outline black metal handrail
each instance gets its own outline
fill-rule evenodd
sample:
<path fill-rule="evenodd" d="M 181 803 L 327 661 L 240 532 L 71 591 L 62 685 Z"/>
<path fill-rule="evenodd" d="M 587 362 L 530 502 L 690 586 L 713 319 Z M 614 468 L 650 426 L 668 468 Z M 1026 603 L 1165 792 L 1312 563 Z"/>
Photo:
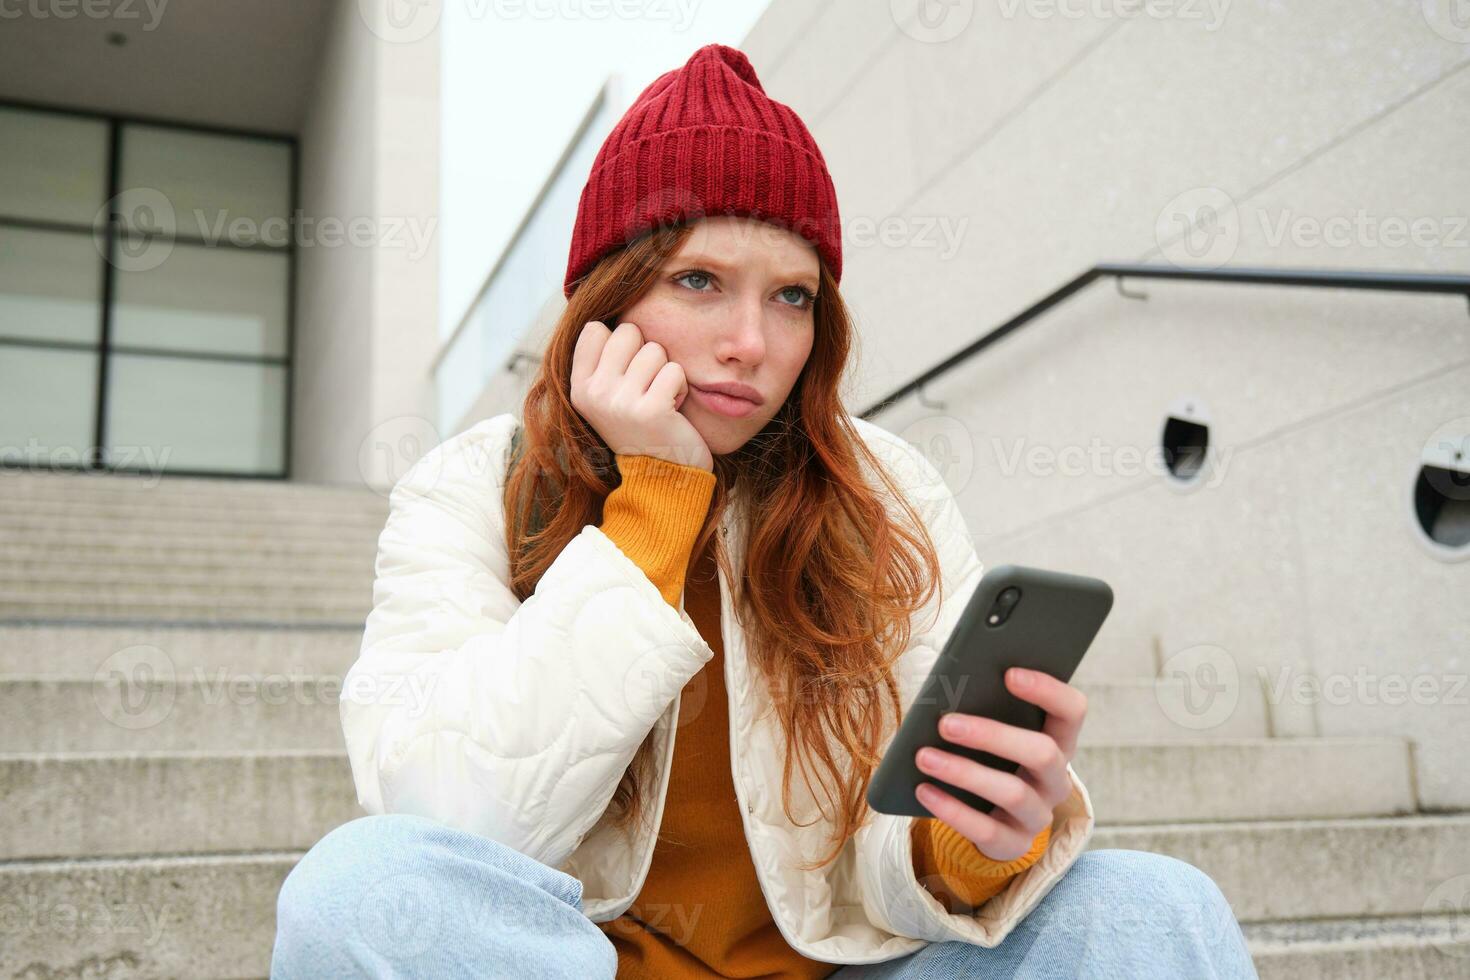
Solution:
<path fill-rule="evenodd" d="M 1470 276 L 1453 274 L 1312 269 L 1229 267 L 1213 269 L 1118 263 L 1102 263 L 1092 267 L 965 347 L 883 397 L 861 412 L 860 417 L 868 419 L 910 394 L 920 391 L 925 384 L 955 368 L 1014 331 L 1022 327 L 1100 278 L 1110 277 L 1119 280 L 1119 289 L 1124 278 L 1164 279 L 1261 285 L 1275 285 L 1425 293 L 1460 293 L 1470 299 Z"/>

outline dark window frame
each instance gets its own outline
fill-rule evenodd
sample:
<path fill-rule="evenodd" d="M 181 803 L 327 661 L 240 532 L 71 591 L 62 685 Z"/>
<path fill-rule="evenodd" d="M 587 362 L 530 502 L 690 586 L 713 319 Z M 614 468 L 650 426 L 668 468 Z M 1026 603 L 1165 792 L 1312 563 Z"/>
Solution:
<path fill-rule="evenodd" d="M 93 352 L 98 356 L 92 442 L 81 463 L 18 462 L 19 468 L 43 467 L 54 470 L 103 471 L 120 474 L 238 479 L 290 480 L 291 476 L 294 368 L 296 345 L 296 322 L 297 251 L 294 232 L 300 192 L 300 150 L 298 138 L 293 134 L 214 126 L 146 116 L 118 114 L 19 100 L 0 98 L 0 108 L 100 121 L 107 125 L 107 152 L 104 197 L 97 207 L 111 203 L 123 189 L 119 187 L 121 138 L 123 126 L 136 125 L 208 135 L 259 140 L 286 145 L 289 155 L 287 242 L 280 246 L 261 242 L 237 243 L 223 237 L 213 244 L 191 235 L 174 234 L 172 242 L 185 247 L 214 247 L 284 253 L 287 261 L 286 288 L 286 350 L 283 356 L 164 349 L 112 343 L 112 323 L 117 269 L 113 255 L 120 233 L 120 215 L 110 209 L 107 221 L 107 257 L 102 257 L 102 278 L 99 302 L 100 330 L 96 344 L 0 337 L 0 347 L 22 347 Z M 284 369 L 284 400 L 282 416 L 282 464 L 278 471 L 240 471 L 176 468 L 151 469 L 141 466 L 119 466 L 103 460 L 107 444 L 109 361 L 112 354 L 162 355 L 195 360 L 277 365 Z M 21 218 L 0 214 L 0 227 L 95 236 L 97 230 L 91 225 Z"/>

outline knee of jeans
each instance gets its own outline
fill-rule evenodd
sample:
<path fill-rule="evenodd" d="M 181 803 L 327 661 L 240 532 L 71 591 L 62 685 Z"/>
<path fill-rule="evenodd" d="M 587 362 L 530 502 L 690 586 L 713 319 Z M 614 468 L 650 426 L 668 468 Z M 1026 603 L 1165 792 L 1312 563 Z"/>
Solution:
<path fill-rule="evenodd" d="M 1200 923 L 1215 922 L 1233 915 L 1228 902 L 1218 885 L 1206 872 L 1185 860 L 1159 853 L 1128 849 L 1102 849 L 1084 852 L 1077 861 L 1095 881 L 1097 892 L 1102 892 L 1119 909 L 1135 906 L 1139 917 L 1155 918 L 1161 912 Z"/>
<path fill-rule="evenodd" d="M 359 817 L 338 826 L 319 839 L 288 873 L 277 896 L 278 930 L 296 924 L 315 923 L 330 926 L 330 910 L 340 907 L 342 895 L 360 894 L 369 881 L 382 875 L 382 858 L 392 855 L 395 862 L 401 861 L 414 836 L 431 823 L 424 818 L 405 814 L 382 814 Z"/>

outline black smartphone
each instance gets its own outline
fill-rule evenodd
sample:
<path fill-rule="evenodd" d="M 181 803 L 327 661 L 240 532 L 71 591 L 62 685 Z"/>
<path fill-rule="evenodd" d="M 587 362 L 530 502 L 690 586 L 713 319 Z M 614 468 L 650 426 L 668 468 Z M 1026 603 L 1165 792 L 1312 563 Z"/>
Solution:
<path fill-rule="evenodd" d="M 938 733 L 940 715 L 952 711 L 988 717 L 1020 727 L 1041 731 L 1045 721 L 1045 710 L 1012 694 L 1003 681 L 1006 670 L 1014 666 L 1045 672 L 1065 682 L 1069 681 L 1111 609 L 1114 593 L 1101 579 L 1031 567 L 1008 564 L 989 569 L 982 577 L 870 781 L 865 799 L 874 810 L 892 815 L 933 816 L 913 792 L 920 782 L 931 782 L 984 813 L 994 808 L 991 802 L 967 790 L 945 783 L 918 768 L 914 757 L 921 747 L 930 746 L 972 758 L 984 765 L 1012 773 L 1019 769 L 1020 763 L 948 741 Z"/>

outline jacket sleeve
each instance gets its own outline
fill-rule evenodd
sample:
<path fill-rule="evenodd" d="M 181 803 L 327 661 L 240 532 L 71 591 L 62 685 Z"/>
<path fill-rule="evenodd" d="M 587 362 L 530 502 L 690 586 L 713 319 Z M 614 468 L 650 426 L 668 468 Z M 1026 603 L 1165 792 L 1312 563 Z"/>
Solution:
<path fill-rule="evenodd" d="M 1083 852 L 1096 824 L 1093 808 L 1085 788 L 1070 764 L 1071 795 L 1055 808 L 1044 851 L 1035 860 L 971 913 L 951 912 L 919 881 L 913 853 L 914 817 L 875 813 L 856 836 L 858 874 L 865 911 L 874 923 L 894 934 L 929 941 L 964 941 L 988 947 L 996 946 L 1043 898 Z M 940 651 L 954 629 L 984 570 L 955 498 L 938 472 L 916 448 L 892 434 L 882 433 L 897 480 L 923 521 L 939 554 L 942 571 L 942 599 L 932 614 L 921 614 L 909 647 L 899 660 L 897 681 L 906 707 L 912 704 Z"/>
<path fill-rule="evenodd" d="M 510 589 L 502 502 L 508 440 L 490 419 L 442 443 L 416 463 L 391 490 L 388 518 L 379 538 L 373 599 L 358 657 L 344 679 L 339 712 L 359 802 L 368 813 L 412 812 L 500 842 L 553 867 L 562 865 L 600 817 L 638 745 L 691 676 L 714 655 L 687 614 L 669 603 L 641 569 L 596 526 L 586 524 L 553 561 L 531 595 L 521 603 Z"/>

